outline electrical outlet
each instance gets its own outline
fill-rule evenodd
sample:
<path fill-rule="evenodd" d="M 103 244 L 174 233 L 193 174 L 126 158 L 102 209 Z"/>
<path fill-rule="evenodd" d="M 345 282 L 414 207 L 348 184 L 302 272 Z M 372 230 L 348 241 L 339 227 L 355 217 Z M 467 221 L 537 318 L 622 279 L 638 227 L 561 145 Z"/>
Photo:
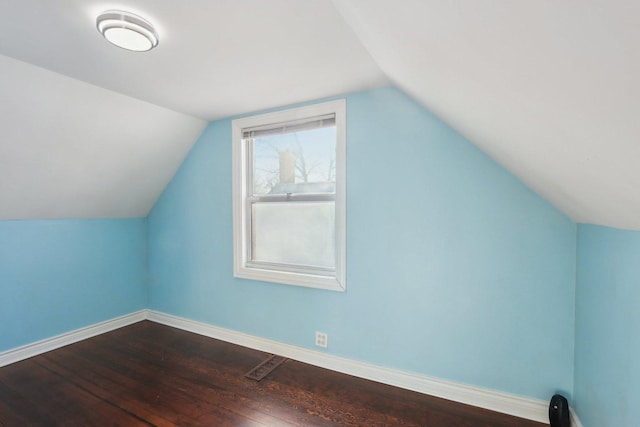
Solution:
<path fill-rule="evenodd" d="M 326 348 L 328 347 L 328 336 L 326 333 L 320 332 L 316 332 L 315 337 L 315 345 L 319 347 Z"/>

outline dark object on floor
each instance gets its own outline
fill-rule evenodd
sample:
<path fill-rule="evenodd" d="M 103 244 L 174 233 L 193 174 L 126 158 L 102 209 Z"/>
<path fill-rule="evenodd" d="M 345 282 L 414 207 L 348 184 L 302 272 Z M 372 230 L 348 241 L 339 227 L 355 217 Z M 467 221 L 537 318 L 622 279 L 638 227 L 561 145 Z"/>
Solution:
<path fill-rule="evenodd" d="M 245 374 L 245 377 L 258 381 L 262 380 L 265 377 L 274 370 L 285 361 L 287 360 L 286 358 L 281 356 L 273 355 Z"/>
<path fill-rule="evenodd" d="M 549 418 L 551 427 L 570 427 L 569 406 L 567 399 L 561 395 L 555 394 L 551 399 L 549 409 Z"/>

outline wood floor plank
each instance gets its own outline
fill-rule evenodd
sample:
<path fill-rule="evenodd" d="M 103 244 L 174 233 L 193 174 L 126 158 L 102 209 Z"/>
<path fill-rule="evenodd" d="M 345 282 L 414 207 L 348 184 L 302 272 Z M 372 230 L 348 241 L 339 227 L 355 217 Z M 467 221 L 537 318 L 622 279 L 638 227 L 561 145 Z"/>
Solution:
<path fill-rule="evenodd" d="M 162 361 L 150 362 L 161 364 L 163 370 L 171 373 L 175 381 L 180 381 L 187 394 L 191 388 L 198 396 L 207 389 L 215 390 L 216 400 L 233 409 L 244 412 L 251 410 L 251 416 L 262 422 L 267 422 L 271 425 L 296 425 L 294 420 L 286 420 L 290 417 L 288 411 L 265 411 L 259 408 L 263 404 L 256 400 L 255 382 L 245 380 L 244 373 L 251 367 L 256 365 L 265 358 L 267 354 L 221 342 L 216 345 L 216 351 L 212 352 L 209 338 L 197 336 L 189 337 L 188 342 L 184 342 L 184 334 L 180 333 L 169 344 L 158 337 L 152 343 L 132 344 L 140 347 L 135 351 L 146 351 L 162 353 Z M 157 349 L 152 348 L 161 343 Z M 245 395 L 250 392 L 250 396 Z"/>
<path fill-rule="evenodd" d="M 117 407 L 126 412 L 134 414 L 139 417 L 158 427 L 170 427 L 182 421 L 174 413 L 170 413 L 169 420 L 163 417 L 163 411 L 157 409 L 157 405 L 150 404 L 144 399 L 136 395 L 135 390 L 137 384 L 133 381 L 129 382 L 130 388 L 113 380 L 117 374 L 111 374 L 96 365 L 87 365 L 85 361 L 70 352 L 60 352 L 55 355 L 47 357 L 48 365 L 52 370 L 68 377 L 71 382 L 95 395 L 101 399 Z"/>
<path fill-rule="evenodd" d="M 260 382 L 244 378 L 245 373 L 266 359 L 268 354 L 150 322 L 144 321 L 0 369 L 0 426 L 99 426 L 110 425 L 133 426 L 245 426 L 250 427 L 325 426 L 539 427 L 545 425 L 353 377 L 291 360 L 285 362 Z"/>
<path fill-rule="evenodd" d="M 131 396 L 121 391 L 116 396 L 104 396 L 104 398 L 116 401 L 118 405 L 129 408 L 136 406 L 147 413 L 157 411 L 163 415 L 167 415 L 170 421 L 177 424 L 183 424 L 189 419 L 196 420 L 214 413 L 220 418 L 224 416 L 229 419 L 230 425 L 237 425 L 239 416 L 258 423 L 279 424 L 286 425 L 284 421 L 260 412 L 247 414 L 247 410 L 254 403 L 236 391 L 236 382 L 244 380 L 238 375 L 229 375 L 224 368 L 209 369 L 213 364 L 202 361 L 204 367 L 198 371 L 191 369 L 193 364 L 186 359 L 173 356 L 171 361 L 164 357 L 162 362 L 134 358 L 135 353 L 107 354 L 99 354 L 90 349 L 80 356 L 69 352 L 56 352 L 46 357 L 59 369 L 65 369 L 79 379 L 87 382 L 86 387 L 95 387 L 107 389 L 114 388 L 118 390 L 135 390 L 138 384 L 144 384 L 144 387 Z M 120 374 L 121 370 L 136 372 L 135 378 Z M 202 400 L 203 395 L 215 399 L 213 404 L 206 400 Z M 92 366 L 86 367 L 88 360 L 94 361 Z M 145 402 L 155 402 L 152 407 Z"/>
<path fill-rule="evenodd" d="M 180 377 L 164 369 L 155 369 L 152 363 L 144 364 L 132 359 L 120 364 L 109 363 L 110 370 L 96 363 L 91 367 L 82 367 L 86 360 L 70 354 L 59 356 L 55 355 L 49 356 L 49 360 L 59 369 L 65 370 L 86 387 L 96 389 L 96 393 L 115 388 L 119 393 L 102 393 L 103 398 L 122 408 L 150 421 L 159 426 L 172 425 L 199 425 L 198 420 L 215 414 L 220 424 L 233 425 L 246 424 L 252 421 L 257 425 L 261 425 L 257 420 L 253 420 L 239 412 L 234 412 L 229 405 L 221 405 L 214 389 L 202 389 L 198 395 L 192 391 L 197 385 L 182 381 Z M 135 378 L 118 373 L 122 370 L 137 371 Z M 204 400 L 203 396 L 214 399 L 215 403 Z M 105 356 L 102 361 L 109 360 Z"/>
<path fill-rule="evenodd" d="M 20 394 L 10 389 L 0 380 L 0 425 L 5 426 L 20 426 L 25 425 L 38 426 L 45 426 L 47 422 L 47 418 L 27 399 Z"/>
<path fill-rule="evenodd" d="M 100 420 L 110 420 L 117 425 L 147 426 L 150 425 L 114 407 L 107 405 L 99 399 L 53 372 L 41 366 L 32 359 L 22 362 L 23 370 L 8 373 L 2 376 L 2 382 L 6 387 L 2 396 L 4 401 L 5 393 L 9 400 L 5 403 L 11 404 L 11 399 L 21 395 L 20 411 L 12 411 L 13 415 L 25 417 L 24 425 L 58 425 L 57 418 L 64 419 L 64 425 L 100 425 Z M 3 411 L 0 414 L 0 419 L 11 416 Z M 15 420 L 11 423 L 18 425 L 23 424 Z M 53 418 L 50 414 L 57 414 Z"/>

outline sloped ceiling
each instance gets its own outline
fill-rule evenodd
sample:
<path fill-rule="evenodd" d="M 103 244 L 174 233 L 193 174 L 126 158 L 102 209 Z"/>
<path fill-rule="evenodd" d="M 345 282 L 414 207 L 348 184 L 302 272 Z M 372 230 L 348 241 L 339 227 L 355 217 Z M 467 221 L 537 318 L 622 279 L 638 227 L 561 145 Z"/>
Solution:
<path fill-rule="evenodd" d="M 88 0 L 0 0 L 0 13 L 4 18 L 0 30 L 0 167 L 0 219 L 122 217 L 146 215 L 205 125 L 205 121 L 256 110 L 394 83 L 439 116 L 576 221 L 640 230 L 640 121 L 636 117 L 640 108 L 640 2 L 621 0 L 607 0 L 511 2 L 504 0 L 448 1 L 422 0 L 188 0 L 133 0 L 122 3 Z M 95 17 L 102 11 L 116 8 L 142 14 L 155 24 L 161 37 L 159 48 L 138 55 L 109 45 L 95 30 Z"/>
<path fill-rule="evenodd" d="M 637 0 L 525 1 L 488 0 L 459 1 L 405 0 L 394 2 L 382 0 L 336 0 L 336 5 L 383 70 L 395 84 L 442 118 L 483 150 L 576 221 L 640 230 L 640 4 Z"/>
<path fill-rule="evenodd" d="M 0 55 L 0 159 L 0 219 L 135 217 L 147 214 L 209 120 L 260 109 L 390 84 L 388 80 L 328 0 L 308 2 L 295 0 L 158 0 L 115 2 L 84 0 L 0 0 Z M 108 9 L 122 9 L 143 15 L 155 25 L 160 35 L 160 47 L 147 53 L 132 53 L 106 43 L 94 26 L 97 15 Z"/>
<path fill-rule="evenodd" d="M 205 125 L 204 121 L 85 83 L 0 55 L 0 92 L 3 98 L 0 107 L 0 219 L 145 217 Z"/>

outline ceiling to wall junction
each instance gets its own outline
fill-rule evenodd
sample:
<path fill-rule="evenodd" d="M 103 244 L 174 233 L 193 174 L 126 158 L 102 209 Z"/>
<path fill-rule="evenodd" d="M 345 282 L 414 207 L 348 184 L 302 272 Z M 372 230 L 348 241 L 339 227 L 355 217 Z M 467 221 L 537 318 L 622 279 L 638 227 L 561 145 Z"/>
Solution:
<path fill-rule="evenodd" d="M 0 219 L 126 217 L 146 215 L 209 120 L 282 105 L 393 84 L 423 104 L 576 221 L 640 230 L 640 122 L 635 116 L 640 109 L 640 24 L 640 4 L 634 1 L 611 0 L 512 2 L 493 0 L 444 2 L 429 0 L 313 0 L 228 0 L 208 1 L 134 0 L 129 2 L 8 0 L 0 2 L 0 10 L 6 18 L 0 29 L 0 186 Z M 160 47 L 139 55 L 109 45 L 95 29 L 95 17 L 104 10 L 116 8 L 141 14 L 154 23 L 160 35 Z"/>

